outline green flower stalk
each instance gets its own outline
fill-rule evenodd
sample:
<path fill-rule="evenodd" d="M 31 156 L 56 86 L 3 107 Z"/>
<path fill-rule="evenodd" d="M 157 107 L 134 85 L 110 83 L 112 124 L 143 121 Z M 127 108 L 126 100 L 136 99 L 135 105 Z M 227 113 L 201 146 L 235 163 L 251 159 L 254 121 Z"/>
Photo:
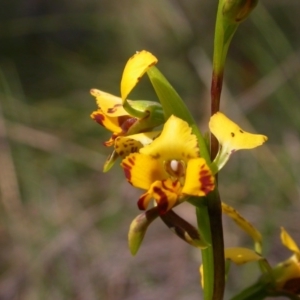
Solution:
<path fill-rule="evenodd" d="M 245 20 L 257 4 L 258 0 L 219 0 L 215 30 L 213 64 L 212 80 L 211 85 L 211 115 L 219 111 L 220 105 L 220 95 L 221 95 L 223 79 L 225 63 L 229 47 L 232 39 L 240 23 Z M 211 157 L 214 158 L 217 153 L 218 146 L 216 140 L 212 138 L 211 145 Z"/>
<path fill-rule="evenodd" d="M 218 7 L 215 30 L 213 64 L 211 88 L 211 116 L 218 112 L 220 107 L 220 99 L 222 87 L 225 63 L 230 43 L 239 23 L 245 20 L 257 3 L 257 0 L 220 0 Z M 214 269 L 214 283 L 212 299 L 222 299 L 225 286 L 225 268 L 224 259 L 222 263 L 222 258 L 224 254 L 224 247 L 222 227 L 221 208 L 221 200 L 218 193 L 215 193 L 208 203 L 208 212 L 210 219 L 210 227 L 212 231 L 212 238 Z M 218 141 L 214 135 L 211 135 L 210 146 L 210 156 L 212 161 L 216 157 L 219 150 L 219 146 Z M 210 300 L 209 296 L 204 299 Z M 206 256 L 211 257 L 211 255 L 207 255 Z M 204 276 L 205 274 L 205 267 L 204 269 Z"/>

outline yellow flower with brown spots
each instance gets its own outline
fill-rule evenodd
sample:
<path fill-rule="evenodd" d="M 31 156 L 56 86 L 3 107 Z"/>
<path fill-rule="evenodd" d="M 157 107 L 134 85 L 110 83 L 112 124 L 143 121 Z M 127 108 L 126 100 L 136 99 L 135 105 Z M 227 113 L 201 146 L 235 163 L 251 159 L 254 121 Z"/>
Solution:
<path fill-rule="evenodd" d="M 196 136 L 192 134 L 192 130 L 186 122 L 172 115 L 165 124 L 160 136 L 150 144 L 140 149 L 138 153 L 133 153 L 128 156 L 122 161 L 121 165 L 124 170 L 127 180 L 134 186 L 147 191 L 138 199 L 138 207 L 143 210 L 146 209 L 152 197 L 159 208 L 160 213 L 162 214 L 169 210 L 176 204 L 185 200 L 187 196 L 204 196 L 214 189 L 215 185 L 215 180 L 213 175 L 205 160 L 200 155 Z"/>

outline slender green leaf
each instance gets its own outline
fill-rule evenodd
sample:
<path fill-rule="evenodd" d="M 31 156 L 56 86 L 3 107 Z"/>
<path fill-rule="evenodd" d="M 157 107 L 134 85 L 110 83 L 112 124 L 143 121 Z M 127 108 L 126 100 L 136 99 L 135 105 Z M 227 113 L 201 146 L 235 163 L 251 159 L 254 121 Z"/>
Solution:
<path fill-rule="evenodd" d="M 163 108 L 166 121 L 172 114 L 186 121 L 191 127 L 198 140 L 200 153 L 203 158 L 210 164 L 210 159 L 209 154 L 205 140 L 198 128 L 196 123 L 193 118 L 184 102 L 175 90 L 168 81 L 163 75 L 157 68 L 153 66 L 147 72 L 148 75 L 156 93 Z"/>

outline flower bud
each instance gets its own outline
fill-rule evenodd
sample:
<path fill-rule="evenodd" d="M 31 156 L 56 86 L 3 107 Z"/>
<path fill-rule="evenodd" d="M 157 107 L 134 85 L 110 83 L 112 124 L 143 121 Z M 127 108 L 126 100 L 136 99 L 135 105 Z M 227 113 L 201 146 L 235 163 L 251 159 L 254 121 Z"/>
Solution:
<path fill-rule="evenodd" d="M 128 236 L 128 242 L 130 251 L 132 255 L 135 255 L 138 251 L 141 244 L 146 233 L 148 227 L 159 215 L 159 211 L 157 207 L 155 207 L 137 216 L 132 222 L 129 229 Z"/>
<path fill-rule="evenodd" d="M 245 20 L 253 9 L 254 9 L 258 2 L 258 0 L 225 0 L 224 3 L 222 12 L 224 17 L 229 20 L 235 23 L 239 23 Z"/>

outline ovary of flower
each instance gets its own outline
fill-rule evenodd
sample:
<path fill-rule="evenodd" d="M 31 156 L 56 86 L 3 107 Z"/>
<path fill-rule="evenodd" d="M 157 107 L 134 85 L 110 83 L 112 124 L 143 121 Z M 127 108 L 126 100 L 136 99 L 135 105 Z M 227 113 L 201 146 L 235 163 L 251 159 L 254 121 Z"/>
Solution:
<path fill-rule="evenodd" d="M 121 164 L 124 170 L 127 180 L 134 186 L 148 191 L 139 198 L 138 205 L 140 209 L 146 209 L 152 197 L 156 202 L 161 214 L 169 210 L 179 201 L 187 195 L 200 196 L 204 196 L 214 189 L 214 178 L 208 166 L 203 158 L 199 157 L 199 151 L 196 137 L 189 126 L 186 122 L 172 115 L 165 124 L 160 136 L 154 140 L 151 144 L 140 149 L 139 153 L 132 153 L 123 160 Z"/>
<path fill-rule="evenodd" d="M 266 136 L 258 134 L 252 134 L 244 131 L 236 124 L 228 118 L 221 112 L 217 112 L 210 118 L 209 125 L 210 130 L 213 135 L 219 140 L 220 148 L 214 162 L 217 166 L 219 171 L 223 167 L 228 160 L 231 154 L 238 150 L 245 149 L 251 149 L 259 146 L 263 144 L 267 140 Z"/>

